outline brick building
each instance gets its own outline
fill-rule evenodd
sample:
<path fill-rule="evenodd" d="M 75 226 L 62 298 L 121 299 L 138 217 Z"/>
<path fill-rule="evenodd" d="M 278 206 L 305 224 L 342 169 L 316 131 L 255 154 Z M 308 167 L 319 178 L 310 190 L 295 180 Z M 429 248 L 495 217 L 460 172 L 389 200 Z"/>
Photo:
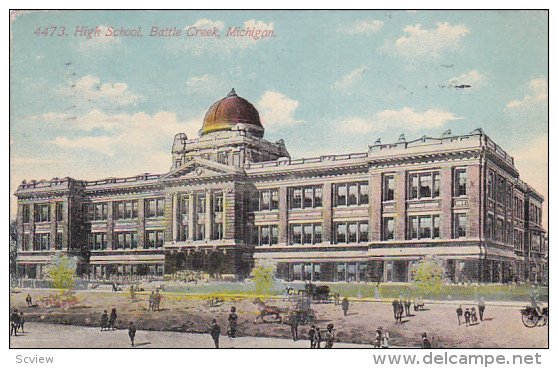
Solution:
<path fill-rule="evenodd" d="M 198 270 L 211 274 L 246 276 L 255 263 L 269 261 L 277 263 L 277 276 L 285 280 L 401 282 L 409 280 L 411 263 L 427 255 L 434 255 L 445 261 L 448 278 L 454 281 L 504 282 L 513 279 L 540 279 L 546 272 L 547 265 L 545 231 L 542 227 L 542 196 L 520 179 L 512 158 L 480 129 L 459 137 L 447 131 L 440 137 L 425 137 L 408 142 L 403 135 L 396 143 L 383 144 L 378 141 L 362 153 L 328 155 L 314 158 L 291 159 L 283 141 L 267 142 L 256 108 L 233 91 L 207 110 L 198 138 L 190 139 L 183 133 L 176 134 L 172 147 L 172 165 L 167 173 L 87 181 L 69 178 L 22 182 L 15 194 L 18 199 L 18 272 L 21 277 L 41 278 L 45 264 L 55 252 L 64 252 L 79 258 L 79 272 L 96 279 L 117 275 L 162 275 L 184 270 Z"/>

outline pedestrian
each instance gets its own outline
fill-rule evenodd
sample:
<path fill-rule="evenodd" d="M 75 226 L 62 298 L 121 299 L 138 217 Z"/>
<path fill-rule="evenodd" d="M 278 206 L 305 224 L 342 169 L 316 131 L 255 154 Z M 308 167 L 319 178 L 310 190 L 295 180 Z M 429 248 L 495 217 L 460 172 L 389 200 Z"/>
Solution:
<path fill-rule="evenodd" d="M 10 335 L 11 337 L 13 333 L 14 336 L 17 336 L 17 330 L 19 323 L 20 316 L 19 316 L 17 308 L 16 310 L 15 308 L 10 316 Z"/>
<path fill-rule="evenodd" d="M 315 348 L 316 342 L 316 330 L 314 325 L 312 325 L 308 332 L 308 336 L 310 341 L 310 348 Z"/>
<path fill-rule="evenodd" d="M 24 325 L 25 321 L 24 317 L 23 312 L 20 312 L 19 319 L 18 329 L 21 328 L 21 332 L 24 333 Z"/>
<path fill-rule="evenodd" d="M 293 340 L 293 341 L 297 341 L 298 339 L 298 330 L 299 320 L 298 315 L 297 315 L 293 313 L 289 316 L 289 320 L 288 321 L 291 328 L 291 332 Z"/>
<path fill-rule="evenodd" d="M 160 311 L 160 304 L 162 299 L 162 295 L 160 294 L 158 288 L 155 295 L 155 301 L 154 310 Z"/>
<path fill-rule="evenodd" d="M 389 333 L 386 328 L 386 330 L 383 331 L 382 338 L 382 348 L 389 348 L 389 337 L 390 339 Z"/>
<path fill-rule="evenodd" d="M 325 339 L 326 343 L 325 348 L 332 348 L 334 343 L 335 338 L 334 331 L 334 326 L 333 324 L 329 324 L 328 323 L 327 328 L 325 335 Z"/>
<path fill-rule="evenodd" d="M 28 307 L 32 307 L 33 306 L 32 302 L 32 298 L 30 294 L 28 293 L 26 298 L 26 302 Z"/>
<path fill-rule="evenodd" d="M 467 307 L 464 313 L 465 322 L 466 326 L 468 326 L 470 325 L 471 313 Z"/>
<path fill-rule="evenodd" d="M 399 301 L 396 299 L 395 298 L 392 302 L 392 303 L 394 318 L 396 321 L 396 323 L 398 318 L 397 316 L 399 305 Z"/>
<path fill-rule="evenodd" d="M 340 304 L 340 295 L 339 293 L 335 293 L 334 296 L 334 303 L 335 301 L 334 305 L 337 306 Z"/>
<path fill-rule="evenodd" d="M 136 328 L 132 321 L 130 323 L 128 329 L 128 334 L 131 342 L 131 346 L 135 346 L 134 343 L 134 341 L 136 333 Z"/>
<path fill-rule="evenodd" d="M 216 320 L 215 317 L 212 321 L 210 329 L 210 334 L 214 342 L 215 346 L 215 348 L 219 348 L 219 339 L 221 330 L 219 325 L 218 325 Z"/>
<path fill-rule="evenodd" d="M 376 331 L 374 343 L 374 348 L 380 348 L 382 343 L 382 330 L 383 330 L 382 326 L 379 326 Z"/>
<path fill-rule="evenodd" d="M 460 327 L 461 323 L 461 319 L 463 315 L 463 310 L 461 305 L 460 304 L 456 311 L 458 320 L 458 324 Z"/>
<path fill-rule="evenodd" d="M 347 316 L 348 311 L 349 307 L 349 301 L 347 297 L 344 297 L 341 304 L 342 304 L 342 309 L 344 313 L 344 316 Z"/>
<path fill-rule="evenodd" d="M 315 341 L 315 347 L 319 349 L 320 348 L 321 348 L 322 335 L 321 334 L 320 328 L 316 328 Z"/>
<path fill-rule="evenodd" d="M 155 295 L 153 290 L 149 297 L 149 311 L 154 310 L 155 300 Z"/>
<path fill-rule="evenodd" d="M 478 322 L 476 309 L 477 308 L 473 307 L 471 309 L 471 316 L 470 314 L 471 320 L 471 324 L 477 324 Z"/>
<path fill-rule="evenodd" d="M 105 309 L 101 317 L 101 331 L 108 329 L 108 315 L 106 310 Z"/>
<path fill-rule="evenodd" d="M 410 310 L 411 305 L 411 301 L 408 297 L 405 301 L 405 312 L 406 316 L 410 316 L 411 315 Z"/>
<path fill-rule="evenodd" d="M 116 308 L 112 308 L 109 320 L 108 327 L 110 329 L 115 330 L 115 324 L 117 317 Z"/>
<path fill-rule="evenodd" d="M 404 306 L 402 300 L 398 305 L 397 318 L 396 322 L 399 321 L 399 323 L 402 323 L 402 317 L 404 310 Z"/>
<path fill-rule="evenodd" d="M 380 293 L 379 288 L 380 284 L 378 281 L 374 289 L 374 296 L 376 300 L 376 301 L 380 301 L 381 297 L 380 298 Z"/>
<path fill-rule="evenodd" d="M 238 319 L 238 317 L 236 313 L 236 307 L 234 306 L 232 307 L 231 308 L 231 312 L 228 317 L 228 326 L 227 333 L 230 339 L 231 338 L 236 338 L 236 334 Z"/>
<path fill-rule="evenodd" d="M 431 348 L 431 344 L 428 338 L 426 333 L 423 333 L 422 335 L 421 348 L 425 348 L 427 349 Z"/>
<path fill-rule="evenodd" d="M 483 321 L 484 312 L 486 307 L 485 303 L 484 298 L 481 298 L 479 302 L 478 306 L 480 321 Z"/>
<path fill-rule="evenodd" d="M 131 285 L 130 288 L 130 293 L 131 301 L 134 302 L 136 301 L 136 292 L 133 285 Z"/>

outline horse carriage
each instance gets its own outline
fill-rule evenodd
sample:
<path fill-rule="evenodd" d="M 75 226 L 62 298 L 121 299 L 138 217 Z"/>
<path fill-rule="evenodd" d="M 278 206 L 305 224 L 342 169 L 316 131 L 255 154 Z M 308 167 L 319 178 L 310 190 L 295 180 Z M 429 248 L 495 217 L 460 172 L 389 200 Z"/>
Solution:
<path fill-rule="evenodd" d="M 528 306 L 520 310 L 522 317 L 522 321 L 525 326 L 529 328 L 532 328 L 536 326 L 545 326 L 548 322 L 549 313 L 548 311 L 548 307 L 544 307 L 540 313 L 537 309 L 532 306 Z"/>
<path fill-rule="evenodd" d="M 315 313 L 311 306 L 312 302 L 312 298 L 305 296 L 297 296 L 292 299 L 292 307 L 287 309 L 288 318 L 286 322 L 290 321 L 292 317 L 296 318 L 299 324 L 304 325 L 308 323 L 313 323 L 316 319 Z"/>
<path fill-rule="evenodd" d="M 315 322 L 315 313 L 311 307 L 312 299 L 309 297 L 302 295 L 293 295 L 288 298 L 291 304 L 288 308 L 282 308 L 277 306 L 267 305 L 265 302 L 258 298 L 253 301 L 258 306 L 259 313 L 254 322 L 256 323 L 259 321 L 266 323 L 292 323 L 292 318 L 296 318 L 299 324 L 305 325 L 304 324 Z"/>

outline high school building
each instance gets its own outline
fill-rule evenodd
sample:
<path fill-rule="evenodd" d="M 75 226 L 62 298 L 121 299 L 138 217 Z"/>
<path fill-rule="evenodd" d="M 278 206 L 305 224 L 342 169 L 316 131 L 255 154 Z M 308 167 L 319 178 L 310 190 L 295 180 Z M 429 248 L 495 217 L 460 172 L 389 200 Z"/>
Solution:
<path fill-rule="evenodd" d="M 162 275 L 184 270 L 199 270 L 211 274 L 246 276 L 256 263 L 270 261 L 277 264 L 277 277 L 287 280 L 400 282 L 409 280 L 411 264 L 424 256 L 436 256 L 445 262 L 447 277 L 455 282 L 464 281 L 500 282 L 541 278 L 547 267 L 545 231 L 542 227 L 542 196 L 520 179 L 512 158 L 480 129 L 459 137 L 447 131 L 440 137 L 424 137 L 408 141 L 403 136 L 395 143 L 377 142 L 361 153 L 335 154 L 313 158 L 291 159 L 283 141 L 271 142 L 264 138 L 264 130 L 255 107 L 232 90 L 226 97 L 213 104 L 206 113 L 198 138 L 190 139 L 183 133 L 176 134 L 172 147 L 172 163 L 169 172 L 87 181 L 70 178 L 22 182 L 15 193 L 18 201 L 18 272 L 21 277 L 38 278 L 44 273 L 44 266 L 57 251 L 79 258 L 79 272 L 94 278 L 105 278 L 114 275 Z"/>

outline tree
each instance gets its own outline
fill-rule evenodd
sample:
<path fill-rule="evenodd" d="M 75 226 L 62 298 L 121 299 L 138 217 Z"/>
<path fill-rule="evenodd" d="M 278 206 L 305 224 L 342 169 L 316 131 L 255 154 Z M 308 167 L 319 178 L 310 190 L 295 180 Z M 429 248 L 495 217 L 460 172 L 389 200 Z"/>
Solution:
<path fill-rule="evenodd" d="M 442 290 L 444 283 L 444 278 L 445 272 L 444 261 L 435 257 L 425 257 L 411 265 L 411 273 L 418 292 L 422 296 L 429 296 L 431 297 L 438 296 Z"/>
<path fill-rule="evenodd" d="M 76 260 L 61 254 L 57 254 L 52 257 L 47 266 L 47 273 L 51 281 L 53 288 L 60 289 L 72 289 L 75 285 L 76 266 L 77 266 Z"/>
<path fill-rule="evenodd" d="M 11 275 L 15 275 L 17 268 L 16 261 L 18 252 L 17 249 L 17 221 L 10 221 L 9 236 L 10 234 L 9 253 L 9 271 Z"/>
<path fill-rule="evenodd" d="M 255 287 L 258 294 L 270 294 L 274 283 L 274 277 L 276 266 L 272 263 L 266 263 L 254 267 L 251 274 L 254 280 Z"/>

